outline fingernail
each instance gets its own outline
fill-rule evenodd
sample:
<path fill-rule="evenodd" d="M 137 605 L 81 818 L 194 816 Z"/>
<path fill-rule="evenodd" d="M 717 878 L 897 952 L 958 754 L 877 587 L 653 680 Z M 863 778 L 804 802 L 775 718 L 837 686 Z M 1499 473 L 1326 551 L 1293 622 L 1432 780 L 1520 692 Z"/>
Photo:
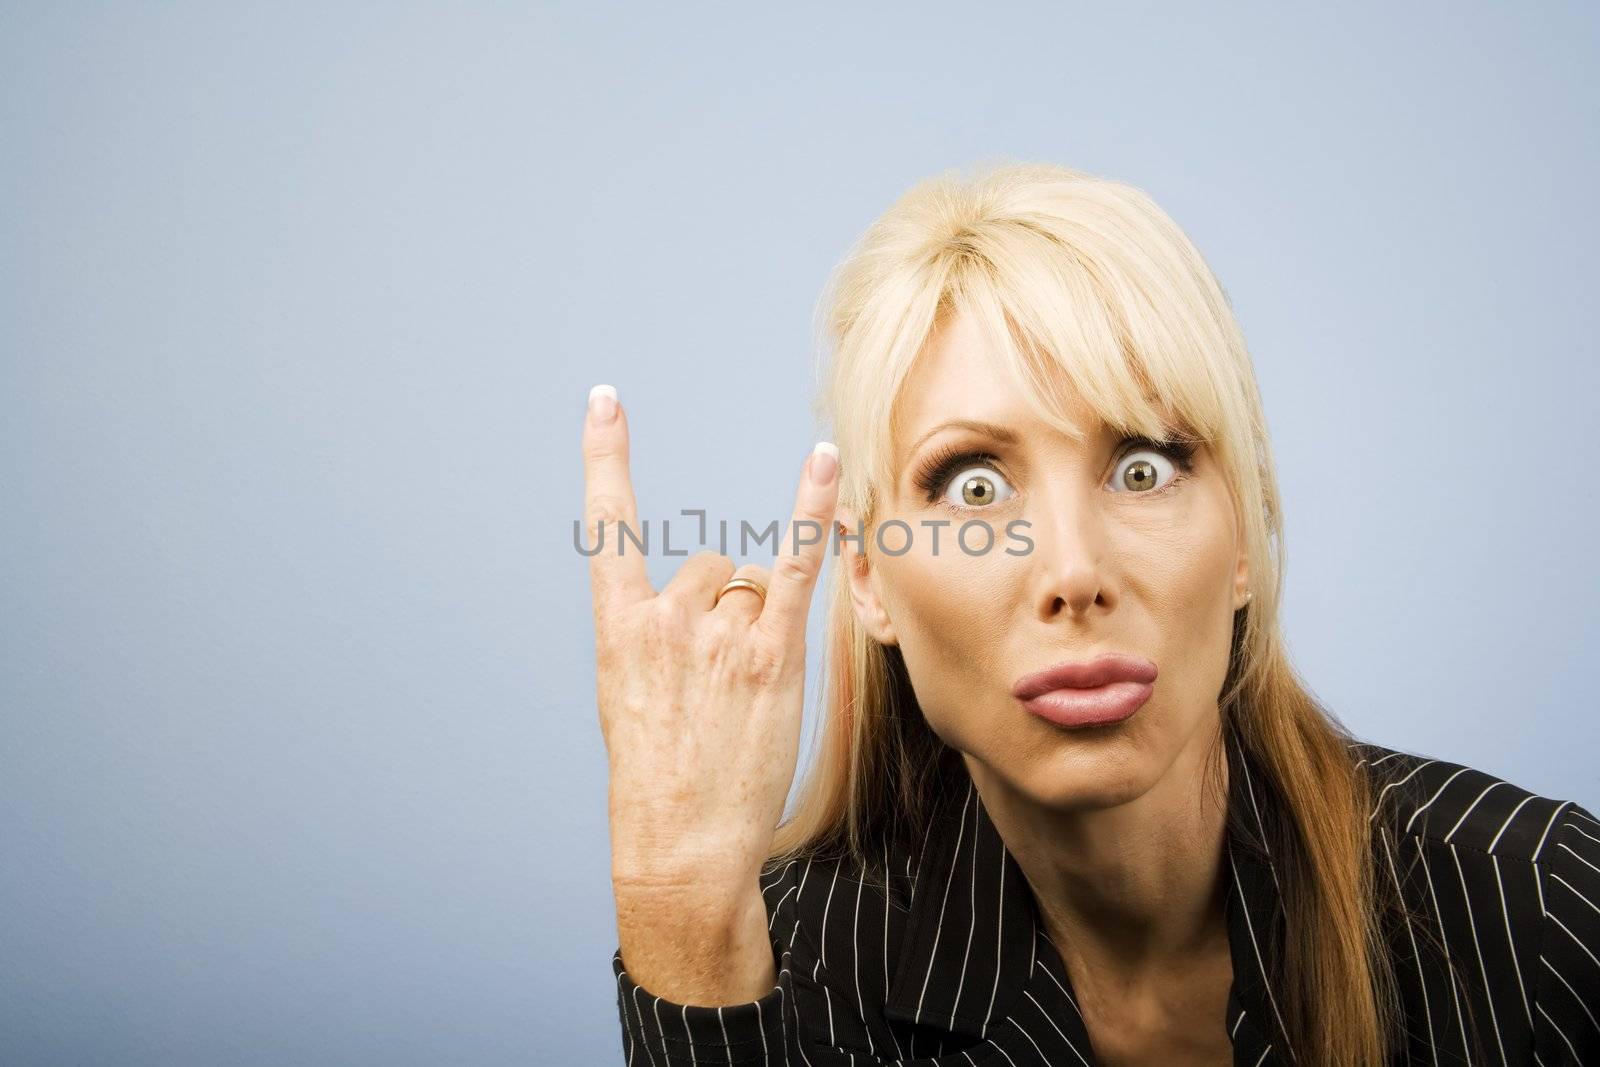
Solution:
<path fill-rule="evenodd" d="M 838 448 L 832 443 L 823 441 L 815 444 L 810 462 L 810 475 L 816 485 L 827 485 L 831 483 L 837 471 Z"/>
<path fill-rule="evenodd" d="M 617 411 L 617 390 L 609 384 L 596 384 L 590 391 L 588 401 L 589 412 L 596 424 L 605 424 L 612 421 Z"/>

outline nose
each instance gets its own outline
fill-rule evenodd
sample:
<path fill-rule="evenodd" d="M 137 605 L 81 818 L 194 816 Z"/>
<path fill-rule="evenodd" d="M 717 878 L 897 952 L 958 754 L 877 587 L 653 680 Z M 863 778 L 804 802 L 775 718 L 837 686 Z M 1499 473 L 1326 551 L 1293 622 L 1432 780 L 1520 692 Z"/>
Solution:
<path fill-rule="evenodd" d="M 1115 606 L 1117 592 L 1108 568 L 1110 557 L 1105 519 L 1093 501 L 1084 494 L 1061 491 L 1046 495 L 1046 505 L 1041 514 L 1030 516 L 1033 526 L 1032 602 L 1041 620 L 1083 619 L 1097 611 L 1106 612 Z"/>

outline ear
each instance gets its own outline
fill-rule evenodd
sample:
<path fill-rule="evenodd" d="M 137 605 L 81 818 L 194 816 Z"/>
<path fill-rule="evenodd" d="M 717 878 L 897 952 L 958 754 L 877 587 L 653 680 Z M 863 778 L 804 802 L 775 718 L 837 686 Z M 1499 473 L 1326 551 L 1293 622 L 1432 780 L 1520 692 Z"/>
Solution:
<path fill-rule="evenodd" d="M 897 644 L 895 633 L 879 592 L 879 571 L 872 566 L 865 549 L 873 532 L 862 527 L 858 518 L 851 509 L 841 505 L 836 508 L 834 530 L 840 546 L 840 558 L 848 576 L 852 606 L 860 623 L 870 636 L 881 644 L 892 646 Z"/>
<path fill-rule="evenodd" d="M 1250 590 L 1250 573 L 1248 557 L 1245 548 L 1241 546 L 1236 562 L 1236 568 L 1233 595 L 1233 607 L 1235 611 L 1239 610 L 1249 605 L 1253 600 L 1253 596 L 1247 596 Z"/>

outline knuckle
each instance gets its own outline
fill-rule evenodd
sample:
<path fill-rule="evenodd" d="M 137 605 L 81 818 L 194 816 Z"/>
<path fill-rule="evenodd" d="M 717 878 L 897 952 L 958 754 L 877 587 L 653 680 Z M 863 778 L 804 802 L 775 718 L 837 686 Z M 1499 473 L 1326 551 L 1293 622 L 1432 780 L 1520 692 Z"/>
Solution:
<path fill-rule="evenodd" d="M 627 510 L 624 500 L 617 494 L 610 492 L 599 492 L 591 498 L 589 509 L 589 519 L 592 525 L 600 521 L 619 522 L 627 516 Z"/>
<path fill-rule="evenodd" d="M 781 648 L 764 642 L 756 642 L 751 648 L 745 662 L 745 670 L 747 678 L 756 685 L 766 687 L 775 685 L 785 677 L 788 667 L 787 657 Z"/>
<path fill-rule="evenodd" d="M 697 651 L 702 659 L 713 664 L 719 664 L 727 660 L 740 643 L 739 624 L 716 613 L 708 613 L 696 631 L 694 642 Z"/>
<path fill-rule="evenodd" d="M 811 580 L 810 566 L 805 557 L 785 555 L 777 558 L 773 568 L 773 581 L 801 585 Z"/>
<path fill-rule="evenodd" d="M 723 557 L 713 549 L 702 549 L 688 556 L 679 566 L 675 576 L 680 575 L 694 577 L 710 571 L 715 568 Z"/>
<path fill-rule="evenodd" d="M 617 435 L 601 432 L 587 435 L 585 439 L 584 452 L 585 458 L 591 462 L 601 465 L 627 458 L 626 447 Z"/>

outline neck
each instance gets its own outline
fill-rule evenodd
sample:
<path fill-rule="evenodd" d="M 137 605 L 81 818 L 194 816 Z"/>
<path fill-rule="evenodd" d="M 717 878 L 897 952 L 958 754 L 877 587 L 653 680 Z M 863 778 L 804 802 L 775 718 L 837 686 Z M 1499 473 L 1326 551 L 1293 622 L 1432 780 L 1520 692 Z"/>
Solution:
<path fill-rule="evenodd" d="M 1066 809 L 1043 806 L 969 756 L 964 758 L 988 813 L 1031 887 L 1046 934 L 1069 963 L 1076 960 L 1094 973 L 1119 975 L 1131 982 L 1171 972 L 1178 964 L 1198 959 L 1212 960 L 1228 952 L 1223 872 L 1226 805 L 1204 791 L 1208 760 L 1218 760 L 1226 798 L 1228 766 L 1217 725 L 1198 731 L 1159 780 L 1139 796 L 1111 806 Z"/>

